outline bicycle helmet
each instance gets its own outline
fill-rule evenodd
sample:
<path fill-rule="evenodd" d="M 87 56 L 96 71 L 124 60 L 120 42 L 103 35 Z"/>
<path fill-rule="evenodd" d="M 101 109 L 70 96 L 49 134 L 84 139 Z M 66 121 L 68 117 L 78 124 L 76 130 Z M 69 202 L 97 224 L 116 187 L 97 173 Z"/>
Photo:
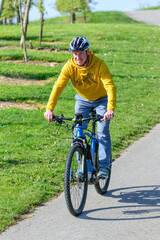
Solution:
<path fill-rule="evenodd" d="M 77 37 L 73 39 L 70 44 L 69 51 L 86 50 L 88 50 L 90 45 L 88 41 L 85 37 Z"/>

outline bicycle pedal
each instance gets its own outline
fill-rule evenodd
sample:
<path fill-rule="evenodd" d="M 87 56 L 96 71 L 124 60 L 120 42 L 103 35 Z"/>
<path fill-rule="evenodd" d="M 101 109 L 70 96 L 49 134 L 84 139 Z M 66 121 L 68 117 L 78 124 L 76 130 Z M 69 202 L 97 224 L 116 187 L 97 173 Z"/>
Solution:
<path fill-rule="evenodd" d="M 104 180 L 108 178 L 107 176 L 100 176 L 96 178 L 99 180 Z"/>

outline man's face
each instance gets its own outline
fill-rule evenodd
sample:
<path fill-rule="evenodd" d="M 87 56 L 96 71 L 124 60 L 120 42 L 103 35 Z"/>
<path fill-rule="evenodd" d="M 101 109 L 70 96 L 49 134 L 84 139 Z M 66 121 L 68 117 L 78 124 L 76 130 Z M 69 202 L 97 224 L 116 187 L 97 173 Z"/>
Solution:
<path fill-rule="evenodd" d="M 77 65 L 82 66 L 84 65 L 87 59 L 88 53 L 88 49 L 87 51 L 85 50 L 80 50 L 76 51 L 73 51 L 73 57 L 77 64 Z"/>

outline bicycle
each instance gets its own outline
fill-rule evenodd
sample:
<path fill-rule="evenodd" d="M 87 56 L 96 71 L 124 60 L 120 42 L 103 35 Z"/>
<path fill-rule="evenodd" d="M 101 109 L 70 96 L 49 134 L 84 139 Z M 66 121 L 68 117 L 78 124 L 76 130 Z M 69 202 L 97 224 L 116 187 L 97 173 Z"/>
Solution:
<path fill-rule="evenodd" d="M 87 196 L 88 184 L 94 184 L 95 188 L 98 193 L 102 195 L 106 193 L 109 185 L 111 173 L 111 166 L 109 170 L 109 174 L 108 178 L 98 178 L 97 174 L 99 170 L 98 151 L 98 147 L 99 143 L 98 139 L 96 135 L 96 125 L 97 121 L 102 121 L 103 117 L 96 114 L 95 110 L 93 110 L 88 118 L 83 118 L 82 114 L 76 114 L 74 119 L 68 118 L 63 117 L 63 115 L 59 116 L 54 116 L 54 121 L 60 124 L 65 124 L 67 120 L 74 122 L 72 126 L 72 131 L 76 132 L 76 136 L 72 139 L 71 143 L 71 147 L 69 151 L 67 156 L 65 168 L 64 185 L 64 189 L 66 204 L 69 211 L 72 215 L 77 216 L 82 213 L 84 208 Z M 81 123 L 85 121 L 92 121 L 92 131 L 88 130 L 84 131 Z"/>

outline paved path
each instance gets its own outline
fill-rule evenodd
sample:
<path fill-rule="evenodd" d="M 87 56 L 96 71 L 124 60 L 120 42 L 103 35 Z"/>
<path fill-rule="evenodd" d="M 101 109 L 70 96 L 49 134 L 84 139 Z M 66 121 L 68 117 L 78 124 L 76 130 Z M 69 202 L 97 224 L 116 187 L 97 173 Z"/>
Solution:
<path fill-rule="evenodd" d="M 125 12 L 126 15 L 135 20 L 149 24 L 152 24 L 160 26 L 160 10 L 146 10 L 144 11 L 135 11 Z"/>
<path fill-rule="evenodd" d="M 123 152 L 122 156 L 115 160 L 113 167 L 111 181 L 108 193 L 104 196 L 98 195 L 93 186 L 90 185 L 86 206 L 82 215 L 76 218 L 70 215 L 66 208 L 63 193 L 57 198 L 36 209 L 31 218 L 25 219 L 16 225 L 11 227 L 0 235 L 0 240 L 85 240 L 83 239 L 92 240 L 97 239 L 104 240 L 108 239 L 113 240 L 144 240 L 148 240 L 152 239 L 157 240 L 160 238 L 160 175 L 159 167 L 160 163 L 160 124 L 157 124 L 147 135 L 131 145 L 128 149 Z"/>

